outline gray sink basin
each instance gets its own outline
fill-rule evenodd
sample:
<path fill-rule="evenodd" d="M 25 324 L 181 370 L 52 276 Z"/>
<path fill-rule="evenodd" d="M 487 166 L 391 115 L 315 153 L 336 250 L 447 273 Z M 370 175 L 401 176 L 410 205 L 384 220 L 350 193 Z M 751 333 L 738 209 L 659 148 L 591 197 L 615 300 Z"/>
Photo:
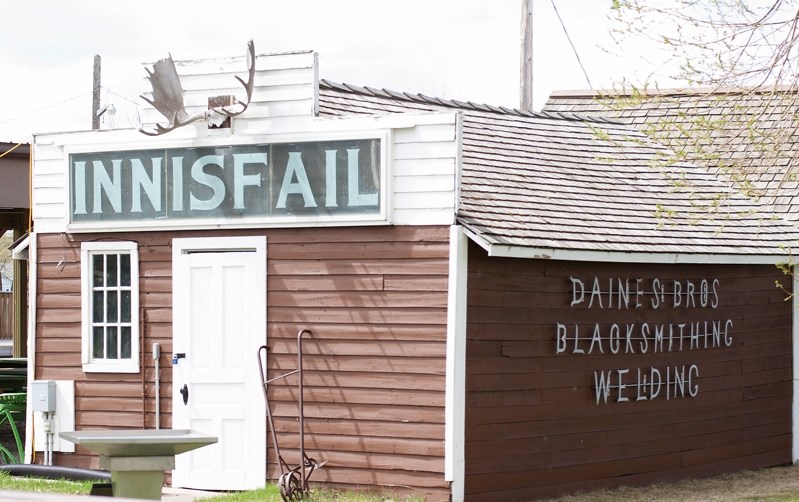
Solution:
<path fill-rule="evenodd" d="M 218 441 L 217 437 L 189 430 L 157 429 L 127 429 L 125 430 L 96 430 L 61 432 L 60 437 L 85 447 L 102 455 L 110 457 L 156 456 L 172 456 L 212 444 Z"/>

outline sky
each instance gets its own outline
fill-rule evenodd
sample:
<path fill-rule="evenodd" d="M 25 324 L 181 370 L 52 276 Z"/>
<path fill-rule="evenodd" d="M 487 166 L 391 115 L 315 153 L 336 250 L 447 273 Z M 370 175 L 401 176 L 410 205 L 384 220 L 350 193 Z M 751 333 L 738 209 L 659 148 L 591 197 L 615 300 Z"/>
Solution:
<path fill-rule="evenodd" d="M 102 127 L 138 127 L 137 106 L 143 104 L 138 95 L 150 89 L 143 66 L 171 54 L 175 60 L 245 55 L 247 41 L 253 38 L 257 54 L 314 49 L 319 55 L 320 78 L 347 83 L 518 108 L 519 102 L 522 0 L 190 0 L 81 0 L 30 0 L 3 3 L 4 25 L 0 33 L 0 84 L 5 103 L 0 118 L 0 142 L 30 141 L 33 133 L 90 129 L 93 56 L 101 56 L 102 106 L 112 105 L 116 113 L 105 116 Z M 534 109 L 540 109 L 552 90 L 589 89 L 586 73 L 594 88 L 609 88 L 641 71 L 629 48 L 616 47 L 608 33 L 611 0 L 535 0 L 533 56 Z M 580 69 L 575 50 L 585 70 Z"/>

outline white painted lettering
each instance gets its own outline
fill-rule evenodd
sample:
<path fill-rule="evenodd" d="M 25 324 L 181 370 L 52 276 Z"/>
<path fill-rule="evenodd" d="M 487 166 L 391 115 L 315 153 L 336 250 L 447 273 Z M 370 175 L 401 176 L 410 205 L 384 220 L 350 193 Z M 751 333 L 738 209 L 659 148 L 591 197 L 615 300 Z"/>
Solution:
<path fill-rule="evenodd" d="M 244 167 L 249 164 L 261 164 L 266 168 L 268 165 L 266 152 L 258 152 L 260 153 L 233 154 L 234 168 L 234 209 L 245 209 L 244 196 L 244 191 L 246 186 L 261 187 L 261 177 L 260 170 L 253 174 L 244 174 Z"/>
<path fill-rule="evenodd" d="M 121 197 L 122 196 L 121 163 L 121 159 L 112 159 L 112 167 L 113 175 L 109 176 L 102 162 L 96 160 L 92 162 L 93 172 L 93 189 L 94 193 L 93 204 L 93 213 L 98 214 L 103 213 L 102 202 L 102 196 L 104 192 L 108 200 L 111 205 L 114 212 L 119 213 L 122 211 Z"/>
<path fill-rule="evenodd" d="M 611 391 L 611 370 L 606 374 L 602 371 L 594 371 L 596 402 L 597 406 L 601 398 L 607 405 L 607 398 Z"/>
<path fill-rule="evenodd" d="M 209 165 L 216 165 L 224 169 L 224 155 L 207 155 L 197 159 L 193 164 L 191 168 L 192 179 L 203 185 L 207 186 L 212 190 L 213 194 L 209 199 L 203 200 L 197 198 L 192 191 L 190 194 L 190 210 L 212 210 L 218 208 L 224 199 L 226 190 L 223 180 L 216 176 L 205 172 L 204 168 Z"/>
<path fill-rule="evenodd" d="M 325 178 L 326 182 L 325 197 L 325 207 L 337 207 L 337 181 L 336 150 L 325 150 L 326 161 L 325 164 Z"/>
<path fill-rule="evenodd" d="M 131 164 L 132 188 L 132 203 L 131 212 L 142 212 L 141 204 L 142 190 L 143 189 L 155 211 L 161 211 L 161 157 L 151 157 L 151 169 L 152 175 L 148 176 L 146 169 L 143 163 L 140 159 L 132 159 Z"/>
<path fill-rule="evenodd" d="M 733 326 L 733 321 L 730 319 L 728 319 L 725 324 L 724 333 L 724 338 L 725 346 L 729 347 L 732 346 L 733 341 L 731 335 L 730 336 L 729 331 Z"/>
<path fill-rule="evenodd" d="M 595 298 L 597 299 L 598 303 L 600 309 L 604 308 L 602 303 L 601 294 L 601 289 L 598 277 L 594 277 L 593 282 L 592 288 L 591 295 L 589 302 L 588 308 L 592 308 Z"/>
<path fill-rule="evenodd" d="M 74 214 L 86 214 L 86 165 L 85 161 L 78 161 L 74 163 L 74 198 L 73 202 L 74 206 Z"/>
<path fill-rule="evenodd" d="M 303 196 L 304 207 L 317 207 L 313 194 L 301 156 L 301 152 L 289 152 L 289 157 L 276 208 L 286 208 L 287 196 L 297 194 Z M 296 177 L 297 181 L 291 181 Z"/>
<path fill-rule="evenodd" d="M 630 399 L 624 395 L 624 392 L 627 386 L 627 385 L 623 383 L 623 376 L 629 372 L 629 369 L 625 368 L 626 369 L 621 369 L 617 370 L 617 376 L 618 380 L 617 391 L 618 391 L 617 398 L 617 402 L 626 402 Z"/>
<path fill-rule="evenodd" d="M 689 395 L 694 398 L 698 393 L 698 383 L 694 384 L 693 383 L 694 374 L 697 379 L 699 375 L 699 370 L 697 364 L 693 364 L 689 367 L 688 378 L 688 383 Z"/>
<path fill-rule="evenodd" d="M 580 303 L 584 302 L 585 292 L 585 287 L 583 281 L 570 275 L 570 279 L 572 284 L 572 300 L 570 306 L 570 308 Z"/>
<path fill-rule="evenodd" d="M 172 157 L 172 180 L 173 184 L 172 191 L 172 211 L 182 211 L 184 206 L 183 195 L 183 157 Z"/>
<path fill-rule="evenodd" d="M 602 341 L 599 324 L 595 324 L 591 342 L 588 353 L 592 355 L 595 343 L 598 344 L 599 350 L 600 353 L 604 353 L 602 345 Z"/>
<path fill-rule="evenodd" d="M 556 354 L 560 354 L 566 350 L 566 343 L 567 331 L 565 325 L 559 323 L 557 324 L 556 339 Z"/>
<path fill-rule="evenodd" d="M 360 193 L 359 185 L 358 158 L 360 151 L 359 149 L 347 149 L 348 159 L 348 188 L 349 194 L 348 204 L 350 207 L 355 206 L 369 206 L 378 204 L 378 193 Z"/>

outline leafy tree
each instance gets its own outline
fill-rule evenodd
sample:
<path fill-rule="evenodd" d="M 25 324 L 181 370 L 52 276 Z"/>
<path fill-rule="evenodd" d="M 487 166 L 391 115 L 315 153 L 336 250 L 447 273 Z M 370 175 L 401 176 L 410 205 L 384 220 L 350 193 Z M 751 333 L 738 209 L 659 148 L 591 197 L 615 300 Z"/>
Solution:
<path fill-rule="evenodd" d="M 799 196 L 799 134 L 797 82 L 799 78 L 799 5 L 792 1 L 776 0 L 613 0 L 614 35 L 621 46 L 632 41 L 647 48 L 649 66 L 658 68 L 659 78 L 685 83 L 686 89 L 668 92 L 655 88 L 651 74 L 642 82 L 627 81 L 599 100 L 603 111 L 628 119 L 656 141 L 669 147 L 673 155 L 660 160 L 666 164 L 687 161 L 706 166 L 731 183 L 737 190 L 759 202 L 774 213 L 799 222 L 799 207 L 792 210 L 794 197 Z M 702 201 L 711 211 L 724 201 Z"/>
<path fill-rule="evenodd" d="M 659 67 L 672 70 L 671 78 L 694 85 L 721 87 L 755 87 L 796 84 L 799 73 L 799 6 L 794 1 L 774 0 L 613 0 L 612 7 L 617 23 L 614 33 L 620 42 L 633 36 L 639 44 L 641 40 L 649 40 L 652 47 L 658 48 L 661 58 L 657 63 Z"/>

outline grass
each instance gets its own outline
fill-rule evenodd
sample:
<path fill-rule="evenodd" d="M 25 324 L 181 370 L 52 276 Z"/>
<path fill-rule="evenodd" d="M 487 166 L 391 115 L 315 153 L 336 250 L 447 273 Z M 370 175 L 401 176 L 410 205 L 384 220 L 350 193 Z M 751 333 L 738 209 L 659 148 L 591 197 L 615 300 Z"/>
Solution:
<path fill-rule="evenodd" d="M 0 471 L 0 490 L 53 493 L 80 495 L 88 495 L 94 482 L 88 481 L 79 482 L 62 480 L 51 480 L 36 478 L 15 477 L 10 475 L 5 472 Z"/>
<path fill-rule="evenodd" d="M 62 480 L 48 480 L 35 478 L 15 477 L 0 471 L 0 490 L 81 495 L 89 495 L 93 482 L 89 481 L 81 482 Z M 385 502 L 389 500 L 396 502 L 423 502 L 421 497 L 398 497 L 350 491 L 339 491 L 324 489 L 312 490 L 311 496 L 303 500 L 310 502 Z M 270 484 L 266 488 L 241 492 L 232 492 L 201 499 L 204 502 L 282 502 L 277 485 Z"/>
<path fill-rule="evenodd" d="M 783 466 L 763 469 L 726 474 L 710 478 L 657 484 L 636 488 L 627 487 L 610 490 L 601 490 L 551 499 L 550 502 L 622 502 L 634 501 L 687 502 L 740 501 L 779 502 L 799 502 L 799 467 Z M 31 478 L 12 477 L 0 471 L 0 490 L 6 490 L 86 495 L 91 489 L 92 482 L 53 481 Z M 314 489 L 306 502 L 422 502 L 423 498 L 323 489 Z M 221 494 L 202 499 L 202 502 L 282 502 L 277 485 L 270 485 L 263 489 L 241 492 Z"/>
<path fill-rule="evenodd" d="M 388 501 L 397 502 L 424 502 L 422 497 L 399 497 L 382 494 L 367 493 L 351 491 L 340 491 L 325 489 L 312 489 L 310 497 L 302 500 L 310 502 L 384 502 Z M 202 499 L 202 502 L 282 502 L 277 485 L 268 485 L 266 488 L 242 492 L 230 493 Z"/>

